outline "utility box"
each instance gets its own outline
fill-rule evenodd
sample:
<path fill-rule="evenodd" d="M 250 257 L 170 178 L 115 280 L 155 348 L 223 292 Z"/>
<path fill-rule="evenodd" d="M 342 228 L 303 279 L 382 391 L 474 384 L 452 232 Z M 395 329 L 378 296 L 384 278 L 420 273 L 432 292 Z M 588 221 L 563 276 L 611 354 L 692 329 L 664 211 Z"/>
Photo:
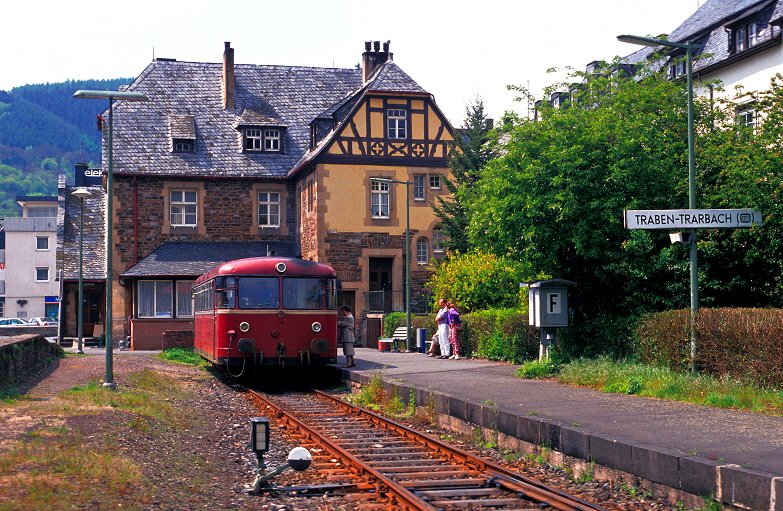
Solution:
<path fill-rule="evenodd" d="M 541 328 L 568 327 L 568 286 L 576 286 L 576 282 L 560 279 L 552 279 L 528 283 L 529 293 L 529 325 Z"/>

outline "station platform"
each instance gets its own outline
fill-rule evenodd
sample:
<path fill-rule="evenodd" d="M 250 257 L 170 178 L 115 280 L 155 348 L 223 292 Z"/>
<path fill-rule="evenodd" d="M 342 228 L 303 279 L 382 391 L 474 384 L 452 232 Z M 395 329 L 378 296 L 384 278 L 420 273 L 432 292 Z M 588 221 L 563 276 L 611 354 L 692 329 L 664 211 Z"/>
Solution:
<path fill-rule="evenodd" d="M 413 352 L 406 353 L 384 352 L 368 348 L 356 348 L 356 367 L 343 368 L 345 357 L 339 356 L 342 378 L 364 384 L 379 373 L 387 386 L 396 387 L 400 397 L 407 402 L 413 388 L 418 406 L 434 400 L 437 412 L 483 428 L 496 428 L 501 433 L 534 445 L 549 447 L 566 455 L 636 476 L 660 485 L 704 497 L 712 495 L 717 501 L 746 509 L 783 511 L 783 418 L 629 395 L 611 394 L 549 381 L 521 379 L 515 376 L 518 365 L 474 359 L 444 360 Z"/>

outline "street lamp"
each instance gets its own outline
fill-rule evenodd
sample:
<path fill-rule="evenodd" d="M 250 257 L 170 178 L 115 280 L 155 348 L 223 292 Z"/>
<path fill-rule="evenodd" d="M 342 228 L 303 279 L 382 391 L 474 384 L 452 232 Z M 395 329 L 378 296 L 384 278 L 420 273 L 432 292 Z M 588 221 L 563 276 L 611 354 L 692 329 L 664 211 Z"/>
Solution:
<path fill-rule="evenodd" d="M 79 238 L 79 271 L 78 290 L 77 313 L 77 337 L 78 341 L 76 354 L 83 354 L 83 275 L 83 206 L 84 198 L 91 195 L 89 191 L 84 188 L 80 188 L 72 192 L 72 196 L 80 198 Z"/>
<path fill-rule="evenodd" d="M 651 47 L 665 46 L 675 48 L 684 49 L 686 54 L 687 95 L 688 101 L 688 177 L 689 187 L 688 192 L 690 209 L 696 209 L 695 160 L 694 140 L 693 81 L 692 63 L 694 50 L 698 49 L 699 45 L 691 44 L 691 40 L 684 43 L 679 43 L 666 40 L 629 35 L 621 35 L 616 38 L 622 42 Z M 691 372 L 695 372 L 696 332 L 696 318 L 699 306 L 698 285 L 697 232 L 695 228 L 691 230 L 690 243 L 690 278 L 691 284 L 690 345 Z"/>
<path fill-rule="evenodd" d="M 406 185 L 406 232 L 405 281 L 406 291 L 405 298 L 406 320 L 406 346 L 409 352 L 413 350 L 410 333 L 411 329 L 410 288 L 411 245 L 410 240 L 410 212 L 409 189 L 412 182 L 383 178 L 370 178 L 371 181 L 381 182 L 402 184 Z"/>
<path fill-rule="evenodd" d="M 112 243 L 113 216 L 113 100 L 134 101 L 145 101 L 149 99 L 145 94 L 133 92 L 107 91 L 77 90 L 72 97 L 83 99 L 109 99 L 109 125 L 107 183 L 106 191 L 107 195 L 107 205 L 106 214 L 107 220 L 106 291 L 105 333 L 106 343 L 106 372 L 103 386 L 115 389 L 116 385 L 113 380 L 112 300 L 112 287 L 113 282 L 112 269 L 112 254 L 113 250 Z"/>

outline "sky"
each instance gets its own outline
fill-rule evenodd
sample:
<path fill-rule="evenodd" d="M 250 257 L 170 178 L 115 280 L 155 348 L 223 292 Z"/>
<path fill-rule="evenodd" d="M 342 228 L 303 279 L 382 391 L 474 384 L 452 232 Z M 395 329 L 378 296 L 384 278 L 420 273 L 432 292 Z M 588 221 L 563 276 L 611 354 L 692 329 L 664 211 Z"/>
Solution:
<path fill-rule="evenodd" d="M 671 32 L 707 0 L 563 0 L 553 3 L 525 0 L 440 1 L 424 0 L 146 0 L 127 1 L 83 0 L 76 2 L 13 2 L 3 8 L 3 28 L 0 32 L 0 91 L 27 84 L 62 82 L 71 79 L 102 79 L 138 76 L 155 57 L 200 62 L 222 62 L 223 42 L 231 42 L 236 63 L 326 67 L 354 67 L 361 59 L 365 41 L 388 41 L 396 63 L 427 91 L 433 94 L 438 105 L 454 126 L 461 126 L 467 107 L 477 97 L 482 99 L 490 116 L 498 119 L 508 109 L 527 116 L 527 103 L 514 102 L 515 92 L 506 90 L 510 84 L 526 87 L 538 95 L 544 87 L 566 78 L 566 67 L 582 70 L 590 62 L 628 54 L 640 48 L 615 40 L 618 34 L 654 36 Z M 552 67 L 562 71 L 546 73 Z"/>

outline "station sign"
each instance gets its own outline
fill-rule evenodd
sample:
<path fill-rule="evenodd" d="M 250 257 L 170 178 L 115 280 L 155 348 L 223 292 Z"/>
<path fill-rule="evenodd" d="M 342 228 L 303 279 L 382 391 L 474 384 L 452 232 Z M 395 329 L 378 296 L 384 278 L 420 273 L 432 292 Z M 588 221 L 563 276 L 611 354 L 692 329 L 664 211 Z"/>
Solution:
<path fill-rule="evenodd" d="M 748 209 L 684 209 L 680 210 L 624 210 L 624 224 L 626 229 L 691 229 L 700 228 L 704 229 L 727 228 L 749 228 L 755 225 L 761 225 L 762 221 L 761 212 Z"/>

